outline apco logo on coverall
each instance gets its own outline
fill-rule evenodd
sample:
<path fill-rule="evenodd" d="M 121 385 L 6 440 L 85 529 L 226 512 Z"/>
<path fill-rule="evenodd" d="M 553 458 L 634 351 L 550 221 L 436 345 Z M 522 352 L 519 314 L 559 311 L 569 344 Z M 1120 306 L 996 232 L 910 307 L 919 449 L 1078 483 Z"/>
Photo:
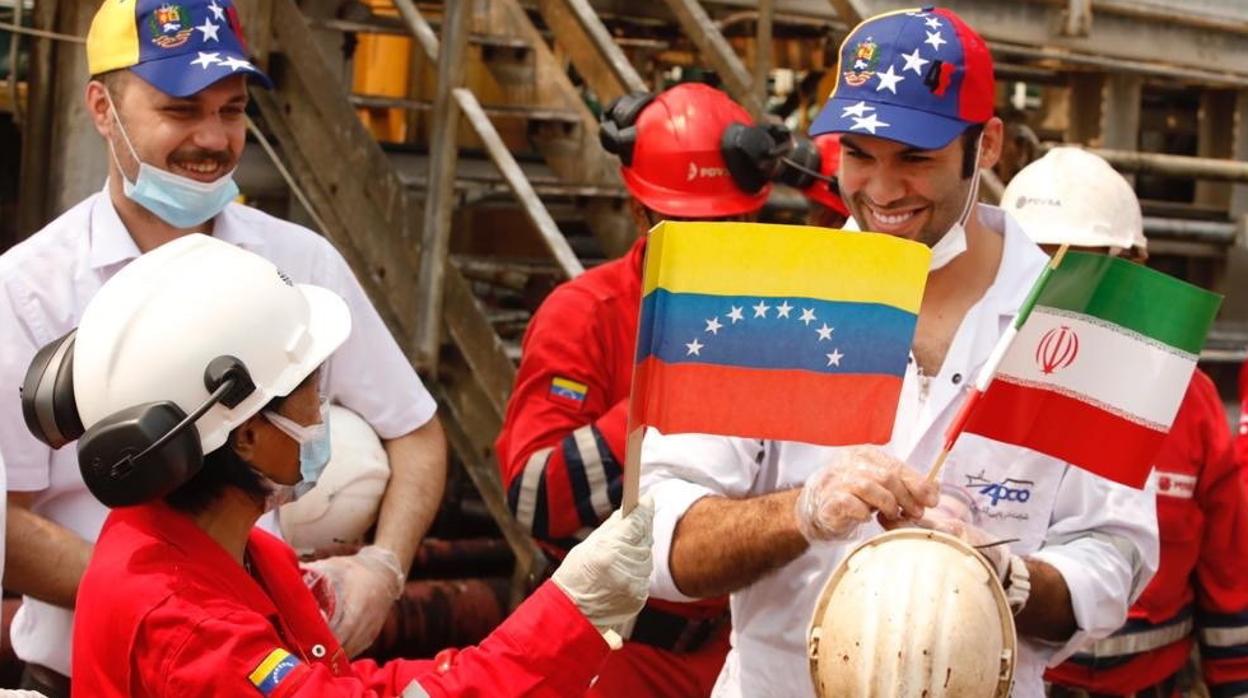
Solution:
<path fill-rule="evenodd" d="M 1009 478 L 996 482 L 990 480 L 985 477 L 983 471 L 978 475 L 968 475 L 966 487 L 988 499 L 989 505 L 994 507 L 1003 502 L 1016 502 L 1022 504 L 1028 502 L 1031 496 L 1031 488 L 1035 485 L 1034 481 Z"/>

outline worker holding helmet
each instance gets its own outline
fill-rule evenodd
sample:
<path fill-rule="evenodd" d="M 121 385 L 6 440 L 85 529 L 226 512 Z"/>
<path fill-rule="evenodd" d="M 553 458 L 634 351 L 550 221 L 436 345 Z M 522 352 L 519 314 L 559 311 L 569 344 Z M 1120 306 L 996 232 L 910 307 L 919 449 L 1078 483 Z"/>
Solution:
<path fill-rule="evenodd" d="M 1200 644 L 1201 674 L 1213 695 L 1238 695 L 1248 690 L 1248 666 L 1243 659 L 1248 650 L 1248 499 L 1243 466 L 1234 460 L 1227 416 L 1215 386 L 1206 372 L 1195 370 L 1174 422 L 1153 463 L 1160 545 L 1160 565 L 1153 580 L 1129 610 L 1127 624 L 1107 638 L 1091 644 L 1046 673 L 1051 696 L 1075 698 L 1087 695 L 1173 697 L 1194 645 Z M 1061 245 L 1123 257 L 1142 263 L 1148 257 L 1140 206 L 1132 186 L 1099 156 L 1074 147 L 1058 147 L 1020 171 L 1005 189 L 1002 203 L 1034 241 L 1051 252 Z"/>
<path fill-rule="evenodd" d="M 604 264 L 554 290 L 535 314 L 525 336 L 516 384 L 496 447 L 511 510 L 544 548 L 557 558 L 621 502 L 628 408 L 646 243 L 644 234 L 623 257 Z M 629 94 L 613 102 L 604 113 L 601 135 L 605 148 L 621 158 L 621 175 L 631 195 L 630 208 L 642 233 L 664 219 L 713 220 L 750 218 L 764 205 L 770 191 L 771 167 L 788 142 L 788 132 L 753 125 L 747 112 L 722 92 L 703 84 L 680 84 L 660 94 Z M 708 696 L 727 650 L 728 625 L 724 599 L 714 599 L 696 604 L 654 603 L 642 611 L 623 650 L 613 655 L 592 691 L 597 696 Z"/>
<path fill-rule="evenodd" d="M 316 482 L 330 458 L 328 406 L 319 389 L 321 367 L 352 331 L 346 301 L 322 287 L 293 283 L 270 262 L 225 242 L 194 233 L 166 244 L 129 264 L 99 290 L 75 330 L 36 353 L 23 387 L 23 409 L 30 432 L 55 449 L 75 439 L 83 480 L 92 494 L 111 509 L 79 589 L 73 641 L 74 694 L 93 698 L 163 696 L 405 696 L 583 696 L 621 627 L 643 606 L 650 566 L 650 503 L 644 500 L 628 517 L 613 516 L 571 552 L 549 581 L 478 647 L 445 651 L 432 661 L 352 662 L 326 623 L 335 597 L 310 590 L 289 546 L 254 525 L 263 512 L 297 495 L 300 485 Z"/>
<path fill-rule="evenodd" d="M 889 440 L 881 445 L 815 446 L 807 443 L 707 434 L 647 432 L 641 451 L 640 491 L 656 500 L 653 597 L 681 601 L 732 594 L 733 644 L 714 692 L 717 698 L 768 696 L 813 697 L 807 629 L 823 581 L 855 547 L 882 530 L 922 520 L 978 550 L 1002 588 L 1017 631 L 1012 696 L 1041 698 L 1044 668 L 1121 625 L 1131 602 L 1152 575 L 1158 554 L 1154 496 L 1104 479 L 1045 454 L 964 433 L 934 482 L 924 474 L 936 463 L 947 432 L 967 398 L 971 382 L 1019 311 L 1048 259 L 1005 211 L 977 203 L 979 172 L 997 162 L 1003 136 L 1003 122 L 994 116 L 995 82 L 989 46 L 957 13 L 944 7 L 919 7 L 888 12 L 864 20 L 849 33 L 840 48 L 836 85 L 811 128 L 811 135 L 841 134 L 840 193 L 854 217 L 845 226 L 921 243 L 930 248 L 931 260 Z M 960 627 L 960 618 L 935 616 L 942 608 L 915 603 L 913 633 L 923 633 L 937 649 L 958 652 L 979 626 Z M 846 619 L 867 652 L 890 640 L 874 633 L 880 626 L 860 617 Z M 914 692 L 882 695 L 946 696 L 945 675 L 935 674 Z M 915 576 L 915 595 L 897 600 L 908 604 L 937 580 Z M 1004 487 L 1019 494 L 1007 500 L 997 495 Z M 876 695 L 867 689 L 838 695 Z"/>

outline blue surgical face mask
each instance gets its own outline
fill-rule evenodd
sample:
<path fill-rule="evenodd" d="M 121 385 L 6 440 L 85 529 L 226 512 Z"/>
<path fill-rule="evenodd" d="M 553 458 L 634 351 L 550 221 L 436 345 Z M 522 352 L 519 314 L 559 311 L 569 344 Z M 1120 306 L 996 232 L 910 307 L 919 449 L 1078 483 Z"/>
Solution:
<path fill-rule="evenodd" d="M 331 449 L 328 401 L 322 399 L 321 408 L 321 423 L 307 426 L 301 425 L 281 415 L 271 411 L 263 412 L 264 417 L 300 445 L 300 471 L 302 478 L 295 491 L 297 496 L 311 488 L 319 479 L 330 459 Z"/>
<path fill-rule="evenodd" d="M 108 99 L 111 113 L 123 139 L 139 167 L 137 178 L 133 182 L 127 178 L 120 164 L 110 139 L 109 144 L 110 152 L 123 180 L 123 189 L 126 196 L 175 228 L 184 229 L 196 227 L 214 217 L 239 195 L 239 190 L 234 180 L 232 171 L 212 182 L 206 183 L 183 177 L 142 162 L 132 144 L 109 95 Z"/>

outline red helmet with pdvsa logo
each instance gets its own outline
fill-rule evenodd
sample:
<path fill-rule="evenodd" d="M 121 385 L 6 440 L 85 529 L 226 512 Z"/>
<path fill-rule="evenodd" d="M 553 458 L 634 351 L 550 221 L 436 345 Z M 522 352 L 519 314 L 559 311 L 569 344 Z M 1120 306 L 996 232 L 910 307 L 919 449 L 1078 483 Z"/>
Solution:
<path fill-rule="evenodd" d="M 764 177 L 748 191 L 738 180 L 751 178 L 739 170 L 751 167 L 729 162 L 724 153 L 734 147 L 725 136 L 734 124 L 753 130 L 753 121 L 748 112 L 724 93 L 705 84 L 685 83 L 669 89 L 652 99 L 646 95 L 629 95 L 612 104 L 604 116 L 603 143 L 622 159 L 621 173 L 629 192 L 647 207 L 662 214 L 687 218 L 713 218 L 750 213 L 762 208 L 772 188 Z"/>

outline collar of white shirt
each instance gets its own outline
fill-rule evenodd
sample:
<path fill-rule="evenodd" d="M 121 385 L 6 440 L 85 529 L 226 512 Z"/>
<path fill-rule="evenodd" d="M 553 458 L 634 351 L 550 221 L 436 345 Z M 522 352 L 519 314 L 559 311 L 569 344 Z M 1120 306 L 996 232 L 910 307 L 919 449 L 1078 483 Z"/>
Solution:
<path fill-rule="evenodd" d="M 111 199 L 109 187 L 107 181 L 91 212 L 89 262 L 91 268 L 98 270 L 137 258 L 141 253 L 134 240 L 120 218 Z M 229 204 L 213 221 L 212 236 L 254 252 L 263 245 L 262 232 L 240 223 L 230 210 L 234 204 Z"/>

